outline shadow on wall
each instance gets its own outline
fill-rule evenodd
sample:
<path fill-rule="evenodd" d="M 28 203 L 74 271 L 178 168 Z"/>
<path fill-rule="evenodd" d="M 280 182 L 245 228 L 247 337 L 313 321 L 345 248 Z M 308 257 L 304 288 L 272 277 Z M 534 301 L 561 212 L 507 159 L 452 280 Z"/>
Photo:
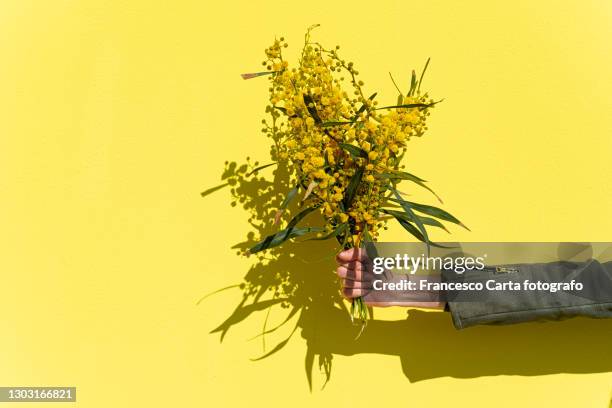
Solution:
<path fill-rule="evenodd" d="M 612 333 L 612 319 L 600 320 L 577 318 L 561 322 L 533 323 L 505 326 L 483 326 L 456 331 L 447 312 L 426 312 L 410 309 L 405 320 L 391 321 L 371 320 L 360 338 L 355 339 L 360 328 L 351 324 L 347 308 L 339 293 L 340 282 L 336 279 L 334 257 L 341 247 L 332 240 L 291 243 L 257 254 L 240 287 L 243 292 L 243 298 L 226 320 L 210 333 L 219 333 L 222 342 L 231 327 L 254 315 L 264 317 L 262 332 L 253 335 L 263 337 L 264 345 L 266 336 L 277 338 L 280 331 L 290 334 L 268 350 L 258 359 L 271 357 L 282 349 L 298 332 L 305 342 L 307 349 L 304 363 L 308 385 L 312 389 L 312 375 L 315 362 L 324 374 L 325 383 L 331 379 L 333 355 L 351 356 L 366 353 L 398 356 L 401 363 L 401 370 L 410 382 L 447 376 L 462 378 L 497 375 L 537 375 L 561 373 L 592 373 L 612 371 L 612 354 L 609 350 Z M 252 228 L 246 240 L 232 247 L 242 253 L 262 237 L 277 231 L 279 227 L 273 223 L 276 211 L 291 186 L 287 174 L 275 168 L 273 182 L 249 173 L 256 163 L 239 166 L 235 163 L 226 163 L 223 186 L 231 188 L 232 205 L 240 205 L 251 215 L 249 222 Z M 266 321 L 272 308 L 286 310 L 286 319 L 274 326 Z M 297 209 L 297 205 L 282 216 L 285 223 Z M 222 187 L 218 186 L 201 193 L 204 197 Z"/>

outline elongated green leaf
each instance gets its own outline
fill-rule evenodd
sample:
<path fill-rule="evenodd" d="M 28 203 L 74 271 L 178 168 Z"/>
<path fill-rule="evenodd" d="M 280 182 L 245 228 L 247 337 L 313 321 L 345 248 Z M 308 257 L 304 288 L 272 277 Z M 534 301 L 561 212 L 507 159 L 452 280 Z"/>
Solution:
<path fill-rule="evenodd" d="M 415 237 L 422 242 L 427 243 L 427 242 L 425 238 L 419 230 L 413 225 L 404 219 L 399 217 L 395 217 L 402 227 Z"/>
<path fill-rule="evenodd" d="M 400 98 L 402 97 L 402 93 L 400 89 L 394 79 L 390 71 L 389 74 L 389 75 L 394 86 L 398 92 Z"/>
<path fill-rule="evenodd" d="M 306 227 L 308 228 L 296 228 L 296 225 L 307 215 L 318 208 L 314 206 L 304 209 L 292 218 L 285 229 L 267 237 L 262 241 L 254 246 L 249 251 L 249 253 L 254 253 L 279 245 L 289 239 L 295 237 L 302 235 L 309 232 L 318 232 L 322 230 L 322 228 Z"/>
<path fill-rule="evenodd" d="M 343 149 L 350 153 L 353 157 L 359 157 L 366 158 L 368 157 L 368 153 L 364 150 L 357 146 L 355 146 L 351 144 L 343 143 L 339 143 L 339 146 Z"/>
<path fill-rule="evenodd" d="M 343 203 L 345 209 L 349 209 L 356 194 L 362 178 L 364 171 L 364 167 L 359 167 L 355 172 L 350 181 L 345 192 Z"/>
<path fill-rule="evenodd" d="M 273 162 L 268 164 L 259 166 L 255 168 L 250 172 L 246 174 L 247 177 L 261 170 L 274 165 L 278 164 L 277 162 Z"/>
<path fill-rule="evenodd" d="M 426 182 L 427 181 L 413 174 L 404 171 L 394 170 L 387 170 L 387 172 L 380 175 L 383 177 L 393 179 L 404 179 L 412 181 Z"/>
<path fill-rule="evenodd" d="M 315 106 L 312 98 L 310 95 L 304 94 L 303 99 L 309 113 L 313 118 L 317 124 L 321 124 L 322 122 L 321 118 L 319 116 Z"/>
<path fill-rule="evenodd" d="M 350 125 L 354 123 L 354 121 L 331 121 L 327 122 L 323 122 L 320 126 L 326 128 L 324 127 L 329 127 L 346 125 Z"/>
<path fill-rule="evenodd" d="M 411 96 L 413 95 L 417 85 L 416 74 L 414 70 L 412 70 L 411 81 L 410 89 L 407 96 Z"/>
<path fill-rule="evenodd" d="M 398 200 L 398 199 L 389 198 L 389 200 L 397 202 L 401 204 L 405 203 L 411 206 L 414 210 L 434 217 L 440 219 L 454 223 L 463 227 L 469 230 L 469 228 L 451 214 L 439 208 L 432 206 L 416 203 L 408 201 L 402 199 Z"/>
<path fill-rule="evenodd" d="M 418 228 L 404 218 L 399 216 L 394 216 L 394 217 L 402 227 L 408 231 L 412 235 L 422 242 L 427 243 L 429 252 L 429 246 L 441 248 L 451 248 L 450 246 L 446 246 L 430 241 L 428 242 Z"/>
<path fill-rule="evenodd" d="M 378 177 L 388 178 L 390 179 L 401 180 L 406 180 L 411 181 L 426 189 L 432 193 L 436 197 L 440 203 L 443 203 L 442 199 L 429 187 L 425 184 L 425 180 L 422 179 L 410 173 L 399 171 L 395 171 L 391 172 L 383 173 Z"/>
<path fill-rule="evenodd" d="M 442 229 L 448 233 L 450 233 L 450 231 L 439 221 L 433 218 L 427 217 L 425 217 L 417 215 L 423 224 L 432 226 L 437 227 Z"/>
<path fill-rule="evenodd" d="M 268 236 L 263 240 L 248 250 L 250 254 L 255 253 L 267 249 L 275 247 L 281 244 L 287 240 L 291 238 L 299 237 L 308 233 L 315 232 L 319 232 L 323 231 L 323 228 L 317 227 L 305 227 L 301 228 L 297 228 L 285 229 L 275 234 Z"/>
<path fill-rule="evenodd" d="M 357 112 L 355 116 L 355 118 L 359 116 L 360 114 L 364 112 L 366 108 L 366 104 L 363 104 Z M 367 99 L 371 101 L 372 100 L 376 97 L 377 93 L 376 92 L 372 95 Z"/>
<path fill-rule="evenodd" d="M 250 79 L 261 76 L 274 74 L 281 71 L 263 71 L 265 72 L 246 73 L 241 74 L 241 77 L 246 80 L 246 79 Z"/>
<path fill-rule="evenodd" d="M 375 108 L 375 110 L 387 109 L 404 108 L 426 108 L 431 107 L 440 102 L 441 101 L 436 101 L 438 102 L 428 103 L 418 103 L 404 104 Z"/>
<path fill-rule="evenodd" d="M 286 209 L 297 193 L 299 188 L 299 184 L 298 184 L 290 190 L 287 194 L 276 213 L 274 221 L 274 224 L 278 224 L 280 220 L 283 213 Z"/>
<path fill-rule="evenodd" d="M 430 60 L 430 58 L 428 58 L 420 76 L 420 78 L 418 82 L 417 90 L 417 94 L 420 90 L 420 89 L 423 79 L 425 73 L 429 64 Z"/>
<path fill-rule="evenodd" d="M 287 195 L 281 204 L 280 208 L 282 209 L 286 209 L 287 207 L 296 195 L 299 189 L 299 185 L 297 185 L 291 189 L 287 194 Z"/>
<path fill-rule="evenodd" d="M 317 209 L 318 208 L 314 206 L 312 207 L 308 207 L 302 210 L 291 219 L 287 226 L 285 230 L 285 235 L 290 235 L 292 231 L 299 222 L 307 215 Z"/>
<path fill-rule="evenodd" d="M 372 242 L 372 237 L 371 237 L 369 232 L 367 226 L 363 229 L 363 237 L 362 242 L 360 246 L 364 248 L 364 244 L 371 242 Z"/>
<path fill-rule="evenodd" d="M 447 228 L 439 221 L 433 218 L 421 216 L 417 214 L 415 214 L 421 221 L 424 225 L 428 225 L 440 228 L 448 232 L 449 232 Z M 411 221 L 406 215 L 405 213 L 398 211 L 384 208 L 380 210 L 389 215 L 396 217 L 404 217 L 407 221 Z"/>
<path fill-rule="evenodd" d="M 429 256 L 430 248 L 430 244 L 428 234 L 426 229 L 423 223 L 415 213 L 412 210 L 408 204 L 402 201 L 400 204 L 405 212 L 412 220 L 416 225 L 423 236 L 425 241 L 423 241 L 427 243 L 427 250 Z M 402 200 L 401 195 L 395 188 L 391 187 L 393 193 L 398 200 Z"/>
<path fill-rule="evenodd" d="M 283 107 L 278 106 L 274 106 L 274 108 L 280 111 L 286 115 L 287 117 L 292 118 L 299 116 L 296 114 L 290 115 L 287 113 L 287 109 Z"/>

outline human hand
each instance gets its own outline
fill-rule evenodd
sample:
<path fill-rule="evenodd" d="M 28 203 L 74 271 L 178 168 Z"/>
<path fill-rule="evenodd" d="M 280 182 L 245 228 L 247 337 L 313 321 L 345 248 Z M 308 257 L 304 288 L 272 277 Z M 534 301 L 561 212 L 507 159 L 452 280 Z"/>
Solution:
<path fill-rule="evenodd" d="M 366 304 L 373 306 L 385 307 L 390 306 L 399 306 L 421 308 L 441 309 L 445 307 L 445 302 L 435 301 L 416 301 L 397 299 L 380 299 L 376 297 L 377 292 L 373 290 L 373 281 L 378 278 L 373 272 L 372 263 L 367 254 L 365 248 L 352 248 L 343 251 L 338 254 L 336 258 L 338 266 L 336 270 L 337 274 L 342 280 L 342 295 L 349 300 L 359 297 L 363 297 Z M 425 293 L 421 292 L 420 295 L 434 299 L 438 296 L 434 293 Z"/>

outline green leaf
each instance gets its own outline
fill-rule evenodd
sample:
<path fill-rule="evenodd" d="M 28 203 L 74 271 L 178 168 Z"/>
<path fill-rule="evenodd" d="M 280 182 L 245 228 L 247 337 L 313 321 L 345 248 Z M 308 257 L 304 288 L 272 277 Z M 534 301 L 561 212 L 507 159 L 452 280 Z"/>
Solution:
<path fill-rule="evenodd" d="M 297 194 L 299 187 L 299 185 L 297 185 L 291 189 L 287 194 L 287 195 L 281 204 L 280 208 L 284 210 L 285 209 L 286 209 L 289 204 Z"/>
<path fill-rule="evenodd" d="M 426 189 L 432 193 L 436 197 L 440 203 L 443 203 L 442 199 L 429 187 L 425 184 L 425 180 L 422 179 L 410 173 L 399 171 L 391 171 L 393 172 L 383 173 L 378 176 L 395 180 L 406 180 L 411 181 Z"/>
<path fill-rule="evenodd" d="M 357 112 L 355 116 L 356 119 L 360 114 L 364 112 L 366 108 L 366 104 L 363 104 Z M 376 97 L 377 93 L 375 91 L 375 93 L 371 95 L 368 99 L 368 100 L 372 100 Z"/>
<path fill-rule="evenodd" d="M 362 178 L 364 171 L 364 167 L 360 167 L 356 169 L 356 170 L 349 183 L 345 192 L 343 202 L 344 208 L 348 210 L 356 194 Z"/>
<path fill-rule="evenodd" d="M 261 76 L 274 74 L 281 71 L 263 71 L 265 72 L 246 73 L 241 74 L 241 77 L 246 80 Z"/>
<path fill-rule="evenodd" d="M 450 231 L 439 221 L 433 218 L 427 217 L 425 217 L 417 215 L 423 224 L 432 226 L 437 227 L 442 229 L 448 233 L 450 233 Z"/>
<path fill-rule="evenodd" d="M 407 96 L 411 96 L 413 95 L 417 85 L 416 74 L 414 70 L 412 70 L 411 81 L 410 89 L 407 95 Z"/>
<path fill-rule="evenodd" d="M 274 221 L 274 224 L 278 224 L 280 220 L 283 213 L 286 209 L 297 193 L 299 188 L 299 184 L 298 184 L 290 190 L 287 194 L 276 213 Z"/>
<path fill-rule="evenodd" d="M 432 246 L 440 248 L 450 248 L 449 246 L 445 246 L 434 242 L 428 241 L 426 239 L 417 227 L 416 227 L 404 217 L 396 212 L 393 214 L 388 214 L 393 216 L 400 224 L 406 230 L 420 241 L 426 243 L 428 246 L 428 253 L 429 251 L 429 246 Z M 383 212 L 387 212 L 387 210 L 383 209 Z"/>
<path fill-rule="evenodd" d="M 273 162 L 265 165 L 259 166 L 255 168 L 250 172 L 246 174 L 246 178 L 247 177 L 261 170 L 274 165 L 278 164 L 277 162 Z"/>
<path fill-rule="evenodd" d="M 427 181 L 413 174 L 407 172 L 396 170 L 390 170 L 386 173 L 383 173 L 379 176 L 391 179 L 403 179 L 413 181 L 425 182 Z"/>
<path fill-rule="evenodd" d="M 404 211 L 411 217 L 413 221 L 416 225 L 423 236 L 425 241 L 423 241 L 427 243 L 427 250 L 429 256 L 430 248 L 430 244 L 428 234 L 426 229 L 424 225 L 420 219 L 414 213 L 408 204 L 404 203 L 400 203 Z M 401 196 L 395 188 L 391 187 L 393 193 L 398 200 L 402 200 Z"/>
<path fill-rule="evenodd" d="M 358 157 L 366 158 L 368 157 L 368 153 L 364 150 L 357 146 L 351 144 L 343 143 L 339 143 L 339 146 L 343 149 L 350 153 L 353 157 L 357 158 Z"/>
<path fill-rule="evenodd" d="M 423 79 L 425 73 L 429 64 L 430 60 L 430 58 L 428 58 L 424 67 L 421 74 L 420 78 L 418 82 L 417 90 L 417 94 L 420 90 L 420 89 Z"/>
<path fill-rule="evenodd" d="M 345 125 L 350 125 L 354 123 L 354 121 L 330 121 L 328 122 L 322 122 L 320 126 L 324 128 L 329 127 Z"/>
<path fill-rule="evenodd" d="M 303 99 L 309 113 L 313 118 L 317 124 L 321 124 L 323 122 L 322 121 L 319 116 L 315 106 L 314 101 L 310 95 L 304 94 Z"/>
<path fill-rule="evenodd" d="M 412 202 L 401 199 L 400 200 L 389 198 L 389 200 L 397 202 L 401 204 L 404 203 L 411 206 L 414 210 L 434 217 L 440 219 L 454 223 L 463 227 L 469 230 L 469 228 L 456 218 L 446 211 L 436 207 Z"/>
<path fill-rule="evenodd" d="M 425 238 L 419 230 L 413 225 L 404 219 L 400 217 L 395 217 L 396 219 L 404 229 L 405 229 L 411 234 L 416 237 L 419 241 L 426 243 L 428 243 L 427 242 Z"/>
<path fill-rule="evenodd" d="M 363 244 L 370 242 L 372 242 L 372 239 L 369 233 L 367 226 L 366 226 L 363 231 L 363 236 L 362 245 L 360 246 L 364 246 Z"/>
<path fill-rule="evenodd" d="M 393 84 L 398 92 L 400 98 L 402 97 L 402 93 L 394 79 L 390 71 L 389 74 L 389 75 Z M 401 99 L 400 100 L 401 102 Z"/>
<path fill-rule="evenodd" d="M 298 116 L 297 114 L 289 115 L 288 116 L 287 110 L 286 108 L 278 106 L 274 106 L 274 108 L 280 111 L 286 115 L 286 116 L 290 118 L 294 118 Z"/>
<path fill-rule="evenodd" d="M 404 104 L 375 108 L 375 110 L 387 109 L 404 108 L 426 108 L 431 107 L 440 102 L 442 101 L 435 101 L 437 102 L 427 103 L 420 103 Z"/>
<path fill-rule="evenodd" d="M 449 232 L 447 228 L 439 221 L 433 218 L 425 217 L 417 214 L 413 214 L 418 217 L 419 217 L 421 221 L 424 225 L 428 225 L 440 228 L 448 232 Z M 389 215 L 396 217 L 402 217 L 406 219 L 406 221 L 411 221 L 408 216 L 404 213 L 390 209 L 383 208 L 381 211 Z"/>
<path fill-rule="evenodd" d="M 293 238 L 301 236 L 311 232 L 319 232 L 323 231 L 323 228 L 317 227 L 305 227 L 301 228 L 287 228 L 275 234 L 268 236 L 263 240 L 248 250 L 250 254 L 255 253 L 267 249 L 275 247 L 281 244 L 287 240 Z"/>
<path fill-rule="evenodd" d="M 319 232 L 324 229 L 317 227 L 295 228 L 298 223 L 308 214 L 317 209 L 317 206 L 305 208 L 291 219 L 286 228 L 272 235 L 268 236 L 262 241 L 254 246 L 249 251 L 249 253 L 254 253 L 279 245 L 289 239 L 295 237 L 303 235 L 309 232 Z"/>
<path fill-rule="evenodd" d="M 304 209 L 294 216 L 290 221 L 287 226 L 285 230 L 285 235 L 290 235 L 292 230 L 304 217 L 318 208 L 318 207 L 314 206 L 312 207 L 308 207 Z"/>

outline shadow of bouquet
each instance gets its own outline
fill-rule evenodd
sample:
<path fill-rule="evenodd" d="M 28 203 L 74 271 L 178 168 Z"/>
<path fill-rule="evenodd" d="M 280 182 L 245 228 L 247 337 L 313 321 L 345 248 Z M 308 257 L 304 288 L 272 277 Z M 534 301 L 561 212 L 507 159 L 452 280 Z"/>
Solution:
<path fill-rule="evenodd" d="M 331 375 L 332 353 L 314 351 L 316 327 L 330 316 L 340 316 L 341 326 L 348 336 L 354 338 L 359 329 L 351 324 L 347 308 L 340 295 L 338 279 L 334 272 L 335 267 L 334 254 L 341 250 L 341 245 L 332 240 L 305 239 L 298 245 L 289 245 L 269 249 L 250 256 L 254 261 L 240 284 L 231 286 L 241 288 L 243 298 L 228 318 L 211 332 L 220 334 L 221 342 L 231 327 L 261 311 L 265 314 L 262 330 L 256 337 L 260 337 L 264 348 L 264 354 L 256 360 L 265 358 L 281 350 L 299 329 L 307 343 L 306 372 L 309 384 L 312 388 L 312 372 L 316 356 L 327 383 Z M 225 183 L 201 193 L 206 196 L 224 187 L 230 188 L 232 206 L 241 206 L 250 216 L 248 220 L 251 228 L 245 240 L 234 245 L 238 256 L 249 256 L 248 251 L 256 242 L 257 237 L 268 235 L 276 230 L 278 222 L 291 219 L 300 209 L 299 203 L 288 207 L 279 220 L 276 211 L 291 188 L 290 175 L 281 168 L 274 169 L 271 181 L 258 176 L 259 171 L 252 171 L 259 165 L 248 161 L 240 166 L 235 162 L 227 162 L 222 177 Z M 266 336 L 288 325 L 292 327 L 288 336 L 271 348 L 267 348 Z M 268 319 L 273 308 L 284 310 L 285 318 L 275 326 L 268 326 Z"/>

